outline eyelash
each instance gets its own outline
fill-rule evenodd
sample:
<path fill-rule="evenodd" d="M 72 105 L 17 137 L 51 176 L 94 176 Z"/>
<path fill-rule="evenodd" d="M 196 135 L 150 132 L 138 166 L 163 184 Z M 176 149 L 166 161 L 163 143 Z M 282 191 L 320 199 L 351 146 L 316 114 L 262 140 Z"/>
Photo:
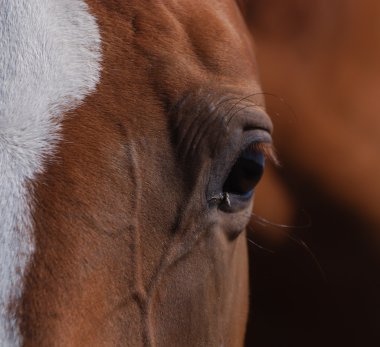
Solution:
<path fill-rule="evenodd" d="M 251 151 L 253 153 L 261 153 L 264 155 L 265 159 L 271 162 L 276 166 L 280 165 L 275 149 L 272 143 L 264 142 L 252 142 L 246 149 L 247 151 Z"/>

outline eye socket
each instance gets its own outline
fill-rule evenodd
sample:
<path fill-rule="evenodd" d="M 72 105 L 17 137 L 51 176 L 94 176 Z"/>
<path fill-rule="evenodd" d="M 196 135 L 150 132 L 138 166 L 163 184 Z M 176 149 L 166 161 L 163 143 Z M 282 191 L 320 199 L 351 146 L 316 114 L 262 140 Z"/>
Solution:
<path fill-rule="evenodd" d="M 223 186 L 223 192 L 234 195 L 241 199 L 250 199 L 253 195 L 254 189 L 263 175 L 265 163 L 265 157 L 262 151 L 258 150 L 254 145 L 251 145 L 241 153 L 231 170 Z"/>

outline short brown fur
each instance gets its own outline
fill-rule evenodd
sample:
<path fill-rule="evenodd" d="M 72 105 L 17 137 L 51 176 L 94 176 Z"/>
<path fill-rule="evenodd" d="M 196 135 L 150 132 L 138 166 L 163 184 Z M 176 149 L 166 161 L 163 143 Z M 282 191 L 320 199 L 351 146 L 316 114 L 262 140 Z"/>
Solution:
<path fill-rule="evenodd" d="M 243 346 L 248 308 L 248 272 L 246 243 L 244 229 L 245 217 L 238 214 L 234 219 L 242 232 L 236 239 L 228 238 L 229 228 L 219 213 L 209 213 L 204 208 L 204 186 L 211 159 L 203 156 L 194 180 L 190 180 L 177 152 L 173 121 L 177 115 L 171 111 L 182 97 L 190 92 L 203 90 L 220 97 L 232 95 L 236 100 L 259 91 L 252 43 L 237 4 L 232 0 L 140 1 L 92 0 L 87 2 L 98 21 L 102 37 L 103 63 L 102 78 L 97 90 L 74 113 L 66 115 L 62 127 L 62 139 L 55 157 L 48 162 L 47 170 L 33 187 L 36 208 L 34 213 L 36 249 L 25 283 L 25 292 L 20 307 L 22 332 L 25 346 Z"/>

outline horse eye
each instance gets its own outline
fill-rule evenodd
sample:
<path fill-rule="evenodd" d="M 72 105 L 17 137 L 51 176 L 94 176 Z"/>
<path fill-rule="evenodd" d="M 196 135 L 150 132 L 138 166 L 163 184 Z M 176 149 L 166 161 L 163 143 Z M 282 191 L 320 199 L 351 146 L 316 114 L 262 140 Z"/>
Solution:
<path fill-rule="evenodd" d="M 249 199 L 253 196 L 254 189 L 263 175 L 265 160 L 264 154 L 262 152 L 249 148 L 242 152 L 240 156 L 232 168 L 223 186 L 223 192 L 234 195 L 241 199 Z"/>

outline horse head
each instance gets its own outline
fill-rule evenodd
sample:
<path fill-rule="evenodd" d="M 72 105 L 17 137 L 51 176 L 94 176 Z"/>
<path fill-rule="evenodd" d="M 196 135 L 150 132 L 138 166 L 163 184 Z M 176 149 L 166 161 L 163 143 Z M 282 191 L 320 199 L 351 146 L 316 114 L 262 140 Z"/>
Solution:
<path fill-rule="evenodd" d="M 250 219 L 254 189 L 262 174 L 266 154 L 270 155 L 271 123 L 264 110 L 255 59 L 253 41 L 244 19 L 243 7 L 233 0 L 149 1 L 82 0 L 4 1 L 5 11 L 0 14 L 0 218 L 0 338 L 5 346 L 119 346 L 242 346 L 248 310 L 248 272 L 245 228 Z"/>

